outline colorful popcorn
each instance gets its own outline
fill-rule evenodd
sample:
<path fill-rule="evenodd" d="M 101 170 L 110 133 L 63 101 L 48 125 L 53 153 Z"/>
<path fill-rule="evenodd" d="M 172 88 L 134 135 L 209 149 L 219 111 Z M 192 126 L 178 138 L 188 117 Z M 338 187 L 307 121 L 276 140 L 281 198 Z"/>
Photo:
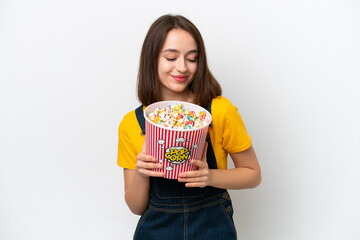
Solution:
<path fill-rule="evenodd" d="M 203 110 L 199 112 L 191 111 L 188 109 L 183 108 L 182 104 L 178 104 L 174 105 L 171 105 L 165 108 L 156 108 L 153 112 L 149 112 L 148 119 L 154 123 L 160 126 L 173 129 L 194 129 L 202 127 L 208 124 L 208 120 L 206 118 L 206 114 Z"/>

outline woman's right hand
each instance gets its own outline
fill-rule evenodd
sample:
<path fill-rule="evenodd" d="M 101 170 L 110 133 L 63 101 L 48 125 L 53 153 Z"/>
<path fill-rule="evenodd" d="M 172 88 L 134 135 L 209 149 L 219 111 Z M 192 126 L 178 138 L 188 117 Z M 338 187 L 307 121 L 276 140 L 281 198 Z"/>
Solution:
<path fill-rule="evenodd" d="M 142 150 L 137 156 L 136 166 L 135 171 L 139 173 L 142 177 L 162 177 L 164 173 L 154 171 L 154 169 L 161 169 L 163 168 L 162 164 L 158 163 L 158 162 L 153 156 L 145 154 L 146 144 L 146 140 L 144 140 L 144 144 L 143 145 Z"/>

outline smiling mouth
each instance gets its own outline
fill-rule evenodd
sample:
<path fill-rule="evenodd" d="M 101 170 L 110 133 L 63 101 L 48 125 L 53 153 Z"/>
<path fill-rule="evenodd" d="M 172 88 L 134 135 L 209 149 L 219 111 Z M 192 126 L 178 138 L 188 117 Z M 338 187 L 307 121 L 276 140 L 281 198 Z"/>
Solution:
<path fill-rule="evenodd" d="M 188 76 L 180 75 L 172 75 L 172 76 L 174 79 L 175 80 L 179 82 L 183 82 L 186 81 L 187 77 Z"/>

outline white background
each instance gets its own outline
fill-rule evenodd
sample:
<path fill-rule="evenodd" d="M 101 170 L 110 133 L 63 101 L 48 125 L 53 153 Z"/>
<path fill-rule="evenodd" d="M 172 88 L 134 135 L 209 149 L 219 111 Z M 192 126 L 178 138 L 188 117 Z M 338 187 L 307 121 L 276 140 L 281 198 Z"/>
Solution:
<path fill-rule="evenodd" d="M 34 0 L 0 0 L 0 240 L 131 239 L 139 216 L 131 214 L 124 201 L 123 170 L 116 165 L 118 125 L 125 114 L 139 105 L 136 95 L 136 80 L 140 49 L 145 35 L 151 23 L 159 16 L 168 13 L 182 14 L 190 19 L 202 33 L 206 46 L 210 68 L 223 87 L 223 95 L 239 108 L 252 139 L 262 168 L 263 182 L 258 188 L 251 190 L 231 191 L 235 210 L 235 218 L 239 238 L 247 240 L 319 240 L 360 240 L 360 157 L 360 90 L 360 2 L 356 0 L 314 0 L 294 1 L 290 0 L 222 1 L 201 0 L 165 1 L 66 0 L 60 1 Z"/>

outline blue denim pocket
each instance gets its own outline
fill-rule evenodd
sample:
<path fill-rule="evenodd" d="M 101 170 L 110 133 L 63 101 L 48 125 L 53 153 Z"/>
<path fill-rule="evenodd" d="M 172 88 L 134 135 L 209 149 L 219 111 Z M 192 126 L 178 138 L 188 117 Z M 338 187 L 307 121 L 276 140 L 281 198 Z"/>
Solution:
<path fill-rule="evenodd" d="M 232 212 L 227 212 L 226 210 L 227 206 L 231 205 L 231 200 L 224 201 L 217 204 L 206 208 L 200 209 L 197 211 L 189 212 L 188 229 L 189 234 L 187 239 L 196 239 L 203 240 L 201 239 L 212 240 L 218 239 L 225 240 L 233 240 L 237 239 L 235 227 L 232 220 Z"/>
<path fill-rule="evenodd" d="M 186 221 L 184 213 L 180 212 L 179 213 L 159 211 L 155 211 L 149 208 L 146 213 L 146 217 L 140 219 L 139 223 L 134 235 L 134 240 L 183 240 L 187 238 L 183 235 L 187 233 L 184 230 L 184 222 Z"/>

